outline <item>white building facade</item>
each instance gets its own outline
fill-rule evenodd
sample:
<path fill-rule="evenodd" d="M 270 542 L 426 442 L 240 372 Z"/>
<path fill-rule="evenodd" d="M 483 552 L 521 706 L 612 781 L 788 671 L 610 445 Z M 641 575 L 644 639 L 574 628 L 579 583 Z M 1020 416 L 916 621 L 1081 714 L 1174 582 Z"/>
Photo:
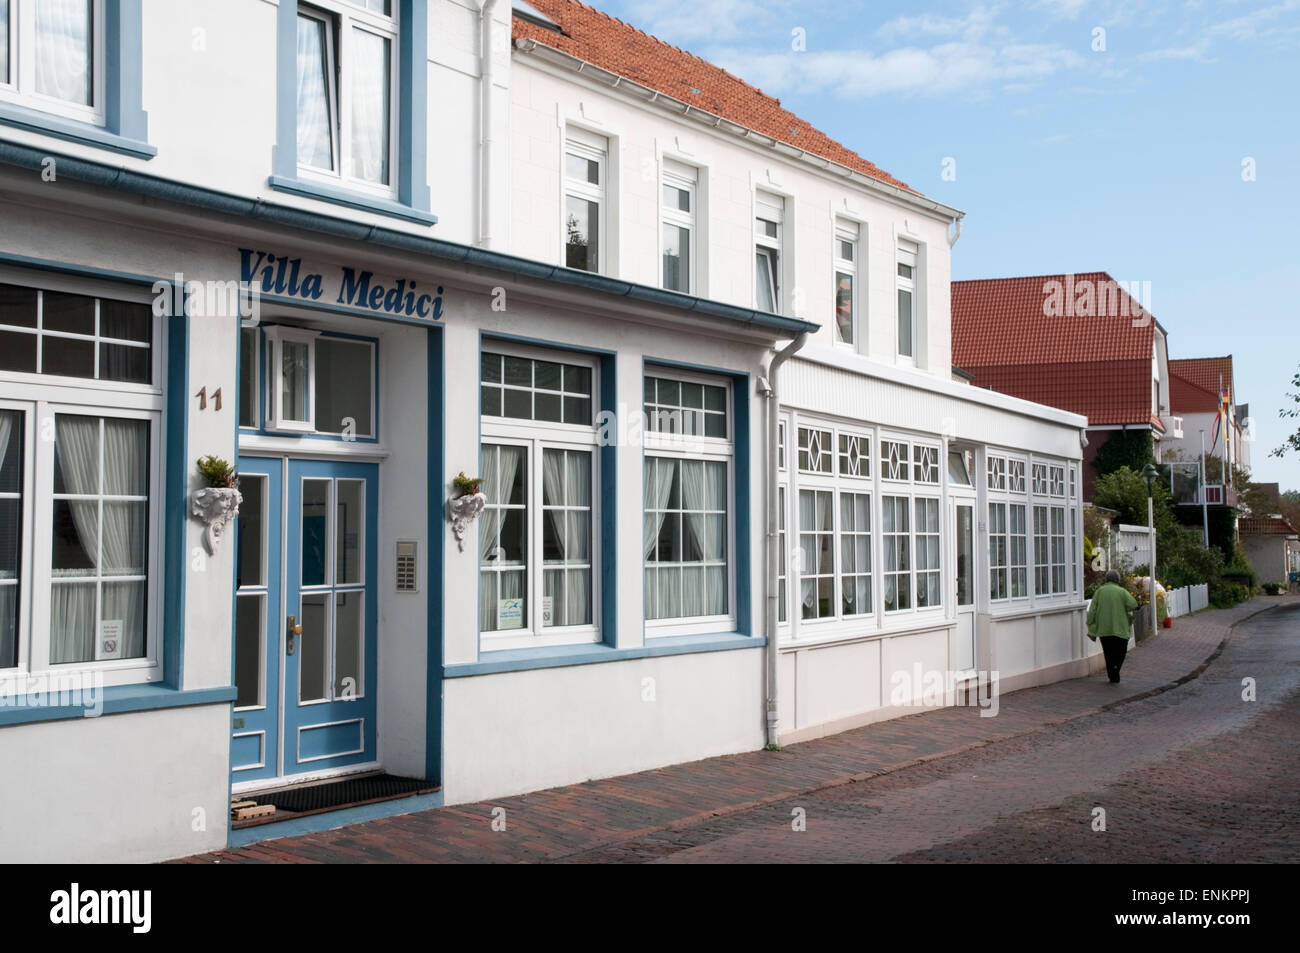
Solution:
<path fill-rule="evenodd" d="M 103 0 L 51 22 L 17 0 L 0 78 L 0 759 L 27 783 L 4 787 L 0 859 L 151 861 L 306 829 L 304 820 L 231 831 L 230 798 L 381 769 L 437 790 L 393 810 L 467 802 L 797 740 L 905 712 L 894 673 L 1000 671 L 1002 690 L 1085 672 L 1093 662 L 1082 628 L 1079 417 L 954 383 L 949 365 L 948 260 L 958 213 L 906 189 L 683 111 L 531 37 L 590 9 L 551 1 L 514 18 L 507 4 L 442 1 Z M 211 508 L 197 461 L 211 455 L 236 466 L 242 503 L 228 524 Z M 480 482 L 483 509 L 460 524 L 448 518 L 460 475 Z M 779 558 L 768 573 L 768 488 L 777 489 Z"/>

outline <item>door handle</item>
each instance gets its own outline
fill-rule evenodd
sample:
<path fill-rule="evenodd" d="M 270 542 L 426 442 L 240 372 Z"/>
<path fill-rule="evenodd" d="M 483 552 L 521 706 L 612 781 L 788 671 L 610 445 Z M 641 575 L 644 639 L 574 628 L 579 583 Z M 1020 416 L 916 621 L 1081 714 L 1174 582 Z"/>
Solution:
<path fill-rule="evenodd" d="M 286 655 L 294 655 L 296 648 L 296 637 L 302 634 L 302 625 L 298 623 L 294 615 L 288 615 L 286 622 Z"/>

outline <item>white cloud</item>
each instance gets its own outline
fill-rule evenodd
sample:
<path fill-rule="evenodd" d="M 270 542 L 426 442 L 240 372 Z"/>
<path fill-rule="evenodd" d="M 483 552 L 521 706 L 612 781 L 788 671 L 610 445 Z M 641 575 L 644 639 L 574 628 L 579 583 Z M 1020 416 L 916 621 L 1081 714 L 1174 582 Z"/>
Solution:
<path fill-rule="evenodd" d="M 627 11 L 619 16 L 637 28 L 674 44 L 684 44 L 700 40 L 727 42 L 753 36 L 757 28 L 773 22 L 778 16 L 787 21 L 794 5 L 786 2 L 762 2 L 758 0 L 627 0 L 624 5 Z M 799 18 L 795 17 L 791 25 L 797 27 Z"/>
<path fill-rule="evenodd" d="M 909 46 L 877 55 L 866 51 L 813 52 L 794 54 L 766 54 L 744 49 L 713 50 L 713 60 L 764 89 L 810 93 L 824 92 L 861 99 L 885 94 L 906 96 L 981 95 L 991 87 L 1032 82 L 1083 64 L 1081 55 L 1057 46 L 1041 44 L 1009 44 L 1001 47 L 965 42 L 951 42 L 924 49 Z"/>
<path fill-rule="evenodd" d="M 1209 40 L 1203 38 L 1194 44 L 1184 47 L 1171 47 L 1149 51 L 1139 55 L 1138 59 L 1142 62 L 1153 62 L 1177 60 L 1207 63 L 1215 60 L 1207 56 L 1209 45 Z"/>

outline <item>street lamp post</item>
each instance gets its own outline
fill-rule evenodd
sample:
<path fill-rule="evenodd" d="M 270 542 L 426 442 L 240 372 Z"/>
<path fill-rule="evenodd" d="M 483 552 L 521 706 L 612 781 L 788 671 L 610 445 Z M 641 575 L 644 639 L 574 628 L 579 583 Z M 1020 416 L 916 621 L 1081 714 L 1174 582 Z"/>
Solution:
<path fill-rule="evenodd" d="M 1201 502 L 1203 521 L 1203 543 L 1206 549 L 1209 549 L 1208 528 L 1208 502 L 1206 496 L 1205 482 L 1206 478 L 1204 438 L 1205 430 L 1199 430 L 1201 450 L 1200 458 L 1199 491 Z"/>
<path fill-rule="evenodd" d="M 1154 482 L 1160 474 L 1154 465 L 1149 463 L 1142 469 L 1142 476 L 1147 483 L 1148 491 L 1148 523 L 1150 558 L 1149 573 L 1149 595 L 1151 607 L 1151 634 L 1155 635 L 1158 625 L 1155 587 L 1156 585 L 1156 539 L 1154 527 L 1153 490 Z"/>

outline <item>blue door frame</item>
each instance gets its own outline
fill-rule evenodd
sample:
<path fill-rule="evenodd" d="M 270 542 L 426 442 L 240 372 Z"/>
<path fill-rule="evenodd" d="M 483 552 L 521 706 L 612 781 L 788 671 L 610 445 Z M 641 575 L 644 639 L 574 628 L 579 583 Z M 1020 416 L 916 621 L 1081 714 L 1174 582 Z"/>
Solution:
<path fill-rule="evenodd" d="M 278 661 L 282 647 L 281 605 L 282 503 L 282 460 L 239 457 L 238 464 L 244 498 L 236 524 L 236 580 L 235 603 L 236 635 L 232 649 L 232 670 L 239 693 L 233 712 L 231 748 L 231 771 L 232 783 L 277 777 L 279 771 L 280 684 Z M 249 659 L 240 659 L 241 649 L 249 654 Z M 249 706 L 250 695 L 258 704 Z"/>
<path fill-rule="evenodd" d="M 284 774 L 288 775 L 377 761 L 377 564 L 376 547 L 378 468 L 375 464 L 290 459 L 288 467 L 285 614 L 293 617 L 301 633 L 285 633 Z"/>
<path fill-rule="evenodd" d="M 378 468 L 376 464 L 240 456 L 239 471 L 248 498 L 237 525 L 236 635 L 232 667 L 244 706 L 237 704 L 233 714 L 231 753 L 232 784 L 305 774 L 377 761 L 377 560 Z M 260 704 L 246 704 L 255 695 Z M 250 658 L 240 660 L 241 648 Z"/>

